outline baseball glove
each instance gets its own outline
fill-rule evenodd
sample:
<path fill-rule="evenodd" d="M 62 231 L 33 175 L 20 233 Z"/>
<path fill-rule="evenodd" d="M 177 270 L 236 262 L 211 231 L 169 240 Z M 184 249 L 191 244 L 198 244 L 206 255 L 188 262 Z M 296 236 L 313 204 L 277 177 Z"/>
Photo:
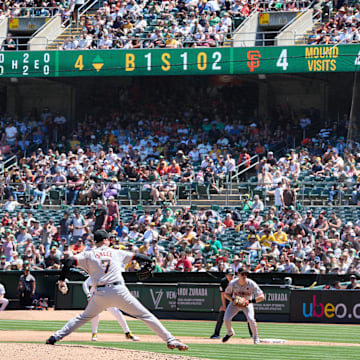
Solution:
<path fill-rule="evenodd" d="M 64 295 L 67 294 L 68 290 L 68 288 L 66 282 L 63 282 L 59 281 L 58 286 L 59 291 Z"/>
<path fill-rule="evenodd" d="M 236 296 L 233 300 L 233 304 L 234 306 L 243 307 L 247 307 L 249 305 L 249 301 L 246 299 L 242 297 L 238 296 Z"/>
<path fill-rule="evenodd" d="M 154 269 L 154 267 L 152 263 L 143 263 L 140 267 L 139 271 L 136 273 L 137 275 L 138 280 L 143 281 L 148 279 L 152 276 L 152 272 Z"/>

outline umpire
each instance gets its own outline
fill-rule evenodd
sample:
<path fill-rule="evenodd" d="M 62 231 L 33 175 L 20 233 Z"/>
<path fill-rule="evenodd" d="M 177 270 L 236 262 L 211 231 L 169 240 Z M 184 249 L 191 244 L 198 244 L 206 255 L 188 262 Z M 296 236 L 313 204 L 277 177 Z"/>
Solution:
<path fill-rule="evenodd" d="M 225 277 L 221 279 L 220 286 L 221 302 L 222 304 L 220 308 L 214 333 L 210 338 L 213 339 L 220 339 L 220 332 L 223 322 L 225 311 L 229 301 L 225 299 L 224 293 L 230 281 L 234 279 L 235 273 L 233 269 L 232 268 L 228 268 L 225 272 Z"/>

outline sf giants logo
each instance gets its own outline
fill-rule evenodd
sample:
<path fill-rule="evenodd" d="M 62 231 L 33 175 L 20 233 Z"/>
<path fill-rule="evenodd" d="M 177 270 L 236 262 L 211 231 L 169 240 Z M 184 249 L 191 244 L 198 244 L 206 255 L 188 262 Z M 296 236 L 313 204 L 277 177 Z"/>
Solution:
<path fill-rule="evenodd" d="M 159 305 L 163 295 L 163 291 L 161 288 L 158 292 L 157 290 L 156 292 L 151 289 L 150 288 L 150 293 L 156 310 L 157 309 L 163 309 L 163 307 L 159 307 Z"/>
<path fill-rule="evenodd" d="M 261 54 L 260 53 L 258 50 L 247 51 L 247 59 L 249 60 L 247 63 L 248 68 L 249 66 L 250 72 L 254 72 L 255 69 L 259 67 L 260 63 Z"/>

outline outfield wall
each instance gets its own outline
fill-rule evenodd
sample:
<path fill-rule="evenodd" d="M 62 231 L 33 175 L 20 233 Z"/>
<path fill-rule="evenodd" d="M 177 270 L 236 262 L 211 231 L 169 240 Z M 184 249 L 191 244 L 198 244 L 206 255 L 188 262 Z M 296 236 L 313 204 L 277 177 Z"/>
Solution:
<path fill-rule="evenodd" d="M 293 283 L 306 282 L 306 287 L 316 280 L 319 284 L 330 283 L 348 280 L 348 276 L 337 276 L 327 275 L 319 276 L 275 273 L 273 274 L 253 274 L 249 276 L 259 283 L 265 294 L 265 301 L 255 305 L 256 318 L 260 321 L 339 323 L 345 323 L 360 324 L 360 290 L 299 290 L 284 285 L 284 278 L 290 275 L 293 279 Z M 138 282 L 135 273 L 125 273 L 124 277 L 131 292 L 137 298 L 149 309 L 161 318 L 215 320 L 220 304 L 219 281 L 224 274 L 218 273 L 182 273 L 154 274 L 153 278 L 143 283 Z M 33 271 L 37 284 L 37 295 L 49 298 L 49 305 L 55 305 L 56 310 L 84 309 L 87 301 L 82 289 L 82 283 L 85 278 L 84 273 L 76 271 L 72 272 L 68 295 L 61 294 L 57 289 L 57 282 L 60 271 Z M 20 308 L 16 300 L 18 279 L 22 272 L 18 271 L 0 272 L 0 283 L 4 284 L 7 292 L 6 297 L 12 300 L 8 309 Z M 236 319 L 245 320 L 242 312 Z"/>
<path fill-rule="evenodd" d="M 332 275 L 328 274 L 324 275 L 275 273 L 264 273 L 266 274 L 251 273 L 249 277 L 259 284 L 266 285 L 276 285 L 280 286 L 284 284 L 284 278 L 288 277 L 292 277 L 292 286 L 308 287 L 315 282 L 319 285 L 323 284 L 330 285 L 337 281 L 344 282 L 349 280 L 349 275 Z M 157 283 L 167 284 L 186 283 L 197 283 L 218 284 L 224 275 L 223 273 L 215 272 L 209 272 L 197 273 L 193 272 L 187 273 L 175 273 L 157 273 L 153 274 L 152 278 L 148 279 L 144 284 Z M 60 274 L 60 270 L 43 270 L 41 271 L 31 271 L 37 282 L 37 291 L 41 297 L 47 297 L 54 302 L 55 298 L 54 288 Z M 24 272 L 20 271 L 0 271 L 0 281 L 6 288 L 7 298 L 16 298 L 17 294 L 17 286 L 19 277 Z M 86 276 L 85 272 L 76 270 L 70 272 L 69 281 L 81 281 L 85 280 Z M 127 284 L 136 283 L 138 282 L 136 274 L 127 272 L 122 274 Z"/>

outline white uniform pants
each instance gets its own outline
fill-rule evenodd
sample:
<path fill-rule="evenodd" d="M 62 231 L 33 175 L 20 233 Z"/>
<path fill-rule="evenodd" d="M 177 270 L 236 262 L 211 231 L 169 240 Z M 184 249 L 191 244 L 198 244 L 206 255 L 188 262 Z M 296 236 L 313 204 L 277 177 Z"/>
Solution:
<path fill-rule="evenodd" d="M 122 313 L 118 308 L 112 307 L 105 310 L 109 311 L 113 316 L 114 316 L 122 328 L 125 334 L 126 333 L 130 332 L 128 325 Z M 100 313 L 91 320 L 92 326 L 92 333 L 97 333 L 98 331 L 98 326 L 100 318 Z"/>
<path fill-rule="evenodd" d="M 167 342 L 175 339 L 173 335 L 168 331 L 166 329 L 154 315 L 148 310 L 133 296 L 125 285 L 106 285 L 105 287 L 97 288 L 83 313 L 70 320 L 64 327 L 53 335 L 56 340 L 60 340 L 77 329 L 109 307 L 116 307 L 133 317 L 141 320 L 155 333 L 163 340 Z"/>
<path fill-rule="evenodd" d="M 258 339 L 258 331 L 256 322 L 254 316 L 254 308 L 252 303 L 250 304 L 246 307 L 240 308 L 236 306 L 234 306 L 231 301 L 227 307 L 224 316 L 224 323 L 227 329 L 227 334 L 230 335 L 234 335 L 234 331 L 231 325 L 232 319 L 237 315 L 239 311 L 243 311 L 246 317 L 251 329 L 254 339 Z"/>
<path fill-rule="evenodd" d="M 0 306 L 0 311 L 4 311 L 7 306 L 9 302 L 9 300 L 5 298 L 3 298 L 0 300 L 1 308 Z"/>

